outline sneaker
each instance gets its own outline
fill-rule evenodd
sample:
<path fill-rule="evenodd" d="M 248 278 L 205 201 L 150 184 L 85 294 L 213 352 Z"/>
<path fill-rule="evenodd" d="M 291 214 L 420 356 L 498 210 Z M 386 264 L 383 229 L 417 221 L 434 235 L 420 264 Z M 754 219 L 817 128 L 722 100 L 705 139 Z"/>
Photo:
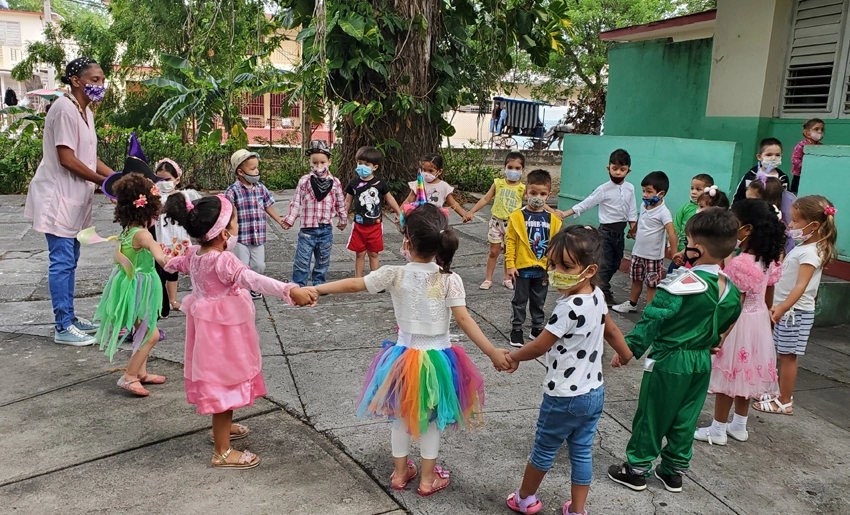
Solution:
<path fill-rule="evenodd" d="M 741 431 L 736 431 L 731 429 L 731 425 L 728 425 L 726 431 L 727 435 L 731 437 L 735 440 L 741 442 L 746 442 L 748 439 L 748 431 L 745 429 Z"/>
<path fill-rule="evenodd" d="M 258 292 L 250 291 L 250 293 L 252 300 L 258 300 L 263 298 L 263 294 Z"/>
<path fill-rule="evenodd" d="M 695 440 L 709 443 L 709 445 L 714 445 L 725 446 L 727 443 L 727 434 L 716 435 L 711 432 L 710 427 L 702 427 L 695 430 L 694 435 Z"/>
<path fill-rule="evenodd" d="M 628 313 L 636 313 L 637 309 L 636 305 L 632 305 L 630 301 L 626 300 L 628 301 L 623 302 L 623 303 L 612 306 L 611 309 L 619 313 L 627 314 Z"/>
<path fill-rule="evenodd" d="M 522 329 L 516 329 L 511 331 L 510 336 L 510 345 L 514 347 L 522 347 L 524 344 L 524 337 Z"/>
<path fill-rule="evenodd" d="M 55 331 L 54 342 L 58 344 L 73 346 L 89 346 L 94 344 L 96 340 L 93 336 L 83 333 L 73 325 L 63 331 Z"/>
<path fill-rule="evenodd" d="M 663 483 L 665 488 L 667 491 L 677 493 L 682 491 L 682 476 L 678 474 L 669 475 L 665 474 L 660 471 L 660 467 L 656 467 L 655 472 L 655 476 Z"/>
<path fill-rule="evenodd" d="M 531 336 L 533 339 L 538 337 L 543 332 L 543 328 L 532 328 L 531 331 Z"/>
<path fill-rule="evenodd" d="M 646 481 L 643 475 L 634 471 L 628 463 L 624 463 L 621 465 L 613 465 L 608 468 L 608 477 L 615 482 L 635 491 L 642 491 L 646 489 Z"/>
<path fill-rule="evenodd" d="M 74 322 L 73 321 L 73 326 L 79 331 L 86 334 L 94 334 L 99 330 L 100 325 L 83 318 L 76 318 Z"/>

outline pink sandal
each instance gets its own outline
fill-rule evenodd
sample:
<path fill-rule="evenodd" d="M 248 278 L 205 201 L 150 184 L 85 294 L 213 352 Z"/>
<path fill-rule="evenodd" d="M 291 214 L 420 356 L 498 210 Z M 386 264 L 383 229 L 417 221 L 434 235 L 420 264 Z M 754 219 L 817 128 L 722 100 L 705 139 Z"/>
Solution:
<path fill-rule="evenodd" d="M 408 459 L 407 464 L 408 469 L 413 469 L 412 473 L 408 475 L 400 486 L 395 486 L 392 482 L 395 472 L 392 473 L 390 478 L 392 489 L 398 491 L 404 490 L 408 487 L 409 482 L 416 478 L 418 474 L 414 462 Z"/>
<path fill-rule="evenodd" d="M 147 373 L 139 378 L 140 382 L 144 384 L 162 384 L 166 382 L 166 378 L 167 377 L 153 374 Z"/>
<path fill-rule="evenodd" d="M 450 472 L 446 470 L 439 466 L 435 466 L 434 471 L 437 477 L 432 484 L 432 489 L 427 492 L 423 491 L 420 486 L 417 490 L 417 493 L 419 496 L 426 497 L 434 494 L 447 488 L 450 484 L 449 476 Z M 443 485 L 437 486 L 439 479 L 445 479 L 446 481 Z"/>
<path fill-rule="evenodd" d="M 506 501 L 508 507 L 513 511 L 525 514 L 533 514 L 542 510 L 542 502 L 539 501 L 534 494 L 530 495 L 524 499 L 520 498 L 519 490 L 517 490 L 508 497 Z"/>
<path fill-rule="evenodd" d="M 141 386 L 141 382 L 138 378 L 130 381 L 124 381 L 122 376 L 118 381 L 117 384 L 120 388 L 124 389 L 138 396 L 142 397 L 149 396 L 150 392 Z M 132 385 L 136 385 L 135 387 Z"/>

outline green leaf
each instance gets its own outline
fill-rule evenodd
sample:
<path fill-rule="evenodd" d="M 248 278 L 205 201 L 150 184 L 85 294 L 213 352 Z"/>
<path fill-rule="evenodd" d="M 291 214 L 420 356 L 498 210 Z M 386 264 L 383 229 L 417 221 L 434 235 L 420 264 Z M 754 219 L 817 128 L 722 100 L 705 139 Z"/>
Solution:
<path fill-rule="evenodd" d="M 338 23 L 341 29 L 346 33 L 359 41 L 364 39 L 365 25 L 365 21 L 364 17 L 358 14 L 351 13 L 347 18 L 341 18 Z"/>
<path fill-rule="evenodd" d="M 304 28 L 300 31 L 296 37 L 296 42 L 303 42 L 307 39 L 316 35 L 316 28 L 312 26 Z"/>
<path fill-rule="evenodd" d="M 340 108 L 339 113 L 340 116 L 344 116 L 349 114 L 357 110 L 360 106 L 359 102 L 352 101 L 346 103 Z"/>
<path fill-rule="evenodd" d="M 186 59 L 176 56 L 164 53 L 160 54 L 160 60 L 163 65 L 173 68 L 181 70 L 191 70 L 193 67 L 192 63 Z"/>
<path fill-rule="evenodd" d="M 176 91 L 183 93 L 189 90 L 181 84 L 175 81 L 163 78 L 153 78 L 142 81 L 142 84 L 148 86 L 153 86 Z"/>

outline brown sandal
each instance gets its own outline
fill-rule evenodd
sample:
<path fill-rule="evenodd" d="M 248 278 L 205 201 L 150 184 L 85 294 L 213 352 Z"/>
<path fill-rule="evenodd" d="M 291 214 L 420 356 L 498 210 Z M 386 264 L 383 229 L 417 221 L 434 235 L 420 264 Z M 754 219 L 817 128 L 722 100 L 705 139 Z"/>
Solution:
<path fill-rule="evenodd" d="M 248 469 L 256 467 L 260 463 L 260 458 L 247 450 L 243 451 L 237 463 L 227 463 L 226 460 L 233 450 L 232 448 L 228 448 L 221 456 L 213 452 L 213 466 L 216 468 L 243 469 Z"/>
<path fill-rule="evenodd" d="M 242 439 L 247 437 L 250 432 L 249 428 L 243 425 L 239 424 L 232 424 L 237 426 L 237 433 L 231 432 L 230 435 L 230 441 Z M 211 431 L 208 435 L 211 443 L 215 443 L 214 436 Z"/>

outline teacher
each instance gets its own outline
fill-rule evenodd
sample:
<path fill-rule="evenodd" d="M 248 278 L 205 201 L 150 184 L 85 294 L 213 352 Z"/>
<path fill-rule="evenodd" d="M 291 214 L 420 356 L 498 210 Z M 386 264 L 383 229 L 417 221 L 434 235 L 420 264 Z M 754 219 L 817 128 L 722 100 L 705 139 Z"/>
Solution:
<path fill-rule="evenodd" d="M 105 95 L 104 74 L 97 62 L 87 57 L 81 57 L 68 63 L 61 81 L 70 86 L 70 93 L 58 98 L 47 114 L 43 134 L 43 157 L 29 186 L 24 216 L 33 221 L 33 229 L 46 235 L 49 254 L 48 282 L 56 328 L 54 341 L 59 344 L 79 346 L 93 345 L 98 326 L 85 319 L 77 317 L 74 312 L 75 273 L 80 254 L 80 244 L 76 239 L 77 232 L 91 226 L 93 193 L 96 185 L 100 185 L 113 171 L 97 158 L 97 136 L 90 104 L 100 102 Z"/>

